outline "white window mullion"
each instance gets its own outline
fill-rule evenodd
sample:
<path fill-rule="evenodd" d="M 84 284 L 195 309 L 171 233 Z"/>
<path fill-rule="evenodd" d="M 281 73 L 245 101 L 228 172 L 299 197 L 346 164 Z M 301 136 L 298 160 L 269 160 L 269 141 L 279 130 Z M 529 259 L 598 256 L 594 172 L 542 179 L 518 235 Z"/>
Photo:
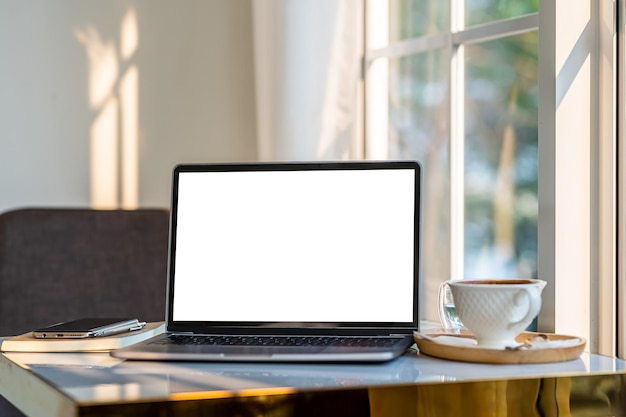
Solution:
<path fill-rule="evenodd" d="M 594 65 L 594 89 L 598 93 L 592 95 L 592 108 L 598 109 L 595 117 L 597 140 L 591 140 L 595 147 L 591 152 L 596 155 L 592 179 L 597 186 L 593 187 L 595 194 L 591 201 L 597 201 L 597 205 L 591 205 L 595 212 L 592 218 L 597 219 L 594 228 L 595 252 L 592 256 L 598 272 L 592 275 L 592 287 L 596 287 L 597 293 L 591 292 L 593 310 L 597 311 L 597 317 L 592 316 L 591 328 L 596 330 L 597 347 L 596 352 L 613 356 L 617 354 L 616 346 L 617 318 L 617 248 L 617 135 L 616 124 L 617 98 L 616 69 L 617 65 L 616 44 L 616 21 L 615 8 L 612 0 L 603 0 L 593 3 L 592 16 L 597 27 L 598 49 L 592 53 Z M 593 304 L 594 299 L 598 305 Z"/>
<path fill-rule="evenodd" d="M 460 44 L 466 44 L 484 42 L 501 38 L 513 36 L 537 30 L 538 22 L 538 13 L 533 13 L 527 15 L 474 26 L 467 28 L 463 28 L 459 27 L 454 33 L 454 42 Z"/>
<path fill-rule="evenodd" d="M 386 47 L 380 47 L 375 49 L 371 49 L 366 52 L 366 59 L 369 61 L 381 57 L 396 58 L 408 56 L 444 48 L 448 45 L 450 36 L 448 33 L 439 33 L 441 34 L 430 35 L 417 38 L 412 38 L 404 40 L 392 42 Z"/>
<path fill-rule="evenodd" d="M 450 113 L 450 218 L 450 270 L 451 278 L 458 279 L 464 277 L 464 198 L 464 102 L 465 81 L 464 70 L 465 66 L 464 51 L 464 46 L 452 42 L 452 37 L 450 37 L 450 95 L 449 99 Z M 450 0 L 450 32 L 454 34 L 462 30 L 464 25 L 464 2 Z"/>

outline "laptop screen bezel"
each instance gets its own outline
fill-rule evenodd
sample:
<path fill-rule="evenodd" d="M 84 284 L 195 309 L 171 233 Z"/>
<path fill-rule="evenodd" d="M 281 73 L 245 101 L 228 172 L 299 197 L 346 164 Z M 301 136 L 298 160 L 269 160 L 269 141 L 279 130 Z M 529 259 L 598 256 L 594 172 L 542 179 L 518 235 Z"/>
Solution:
<path fill-rule="evenodd" d="M 277 162 L 231 163 L 180 164 L 173 168 L 170 219 L 170 228 L 166 310 L 167 330 L 171 332 L 182 332 L 236 334 L 274 334 L 278 332 L 285 334 L 369 334 L 373 335 L 386 334 L 409 334 L 418 329 L 420 314 L 419 302 L 421 266 L 421 198 L 422 172 L 420 163 L 416 161 L 343 161 L 339 162 Z M 176 257 L 176 239 L 178 216 L 179 174 L 193 172 L 233 172 L 323 170 L 379 170 L 381 169 L 394 169 L 413 170 L 415 177 L 414 229 L 413 294 L 413 316 L 410 322 L 352 322 L 343 323 L 295 322 L 227 322 L 205 321 L 175 321 L 173 315 L 175 265 Z"/>

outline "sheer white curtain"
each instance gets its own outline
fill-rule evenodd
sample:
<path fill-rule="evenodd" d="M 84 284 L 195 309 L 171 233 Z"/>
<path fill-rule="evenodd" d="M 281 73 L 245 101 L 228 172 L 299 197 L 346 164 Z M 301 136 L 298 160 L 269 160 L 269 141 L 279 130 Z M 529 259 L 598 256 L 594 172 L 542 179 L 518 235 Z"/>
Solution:
<path fill-rule="evenodd" d="M 359 159 L 362 155 L 360 111 L 361 101 L 362 24 L 363 10 L 362 0 L 253 0 L 256 99 L 259 160 L 324 160 Z"/>

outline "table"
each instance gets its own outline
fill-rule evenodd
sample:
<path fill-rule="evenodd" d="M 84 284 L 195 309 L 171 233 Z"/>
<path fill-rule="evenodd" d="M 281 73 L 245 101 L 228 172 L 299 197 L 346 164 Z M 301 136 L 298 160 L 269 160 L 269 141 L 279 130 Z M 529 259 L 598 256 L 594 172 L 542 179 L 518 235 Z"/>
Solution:
<path fill-rule="evenodd" d="M 172 415 L 303 416 L 351 415 L 360 416 L 473 416 L 626 415 L 626 361 L 588 353 L 573 361 L 545 364 L 511 365 L 492 365 L 454 362 L 421 355 L 412 349 L 398 359 L 384 364 L 257 364 L 125 361 L 113 358 L 106 353 L 5 353 L 0 356 L 0 393 L 28 415 L 39 416 L 168 416 Z"/>

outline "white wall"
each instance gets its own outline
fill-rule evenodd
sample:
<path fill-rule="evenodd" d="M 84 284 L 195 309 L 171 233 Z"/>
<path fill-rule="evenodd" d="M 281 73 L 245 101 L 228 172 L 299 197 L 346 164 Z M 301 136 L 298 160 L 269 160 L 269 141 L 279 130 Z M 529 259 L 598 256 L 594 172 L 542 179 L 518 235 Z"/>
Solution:
<path fill-rule="evenodd" d="M 0 0 L 0 211 L 22 206 L 169 206 L 170 170 L 177 162 L 200 161 L 253 160 L 257 158 L 251 4 L 249 0 L 226 1 L 222 0 L 118 0 L 96 1 L 72 0 Z"/>

